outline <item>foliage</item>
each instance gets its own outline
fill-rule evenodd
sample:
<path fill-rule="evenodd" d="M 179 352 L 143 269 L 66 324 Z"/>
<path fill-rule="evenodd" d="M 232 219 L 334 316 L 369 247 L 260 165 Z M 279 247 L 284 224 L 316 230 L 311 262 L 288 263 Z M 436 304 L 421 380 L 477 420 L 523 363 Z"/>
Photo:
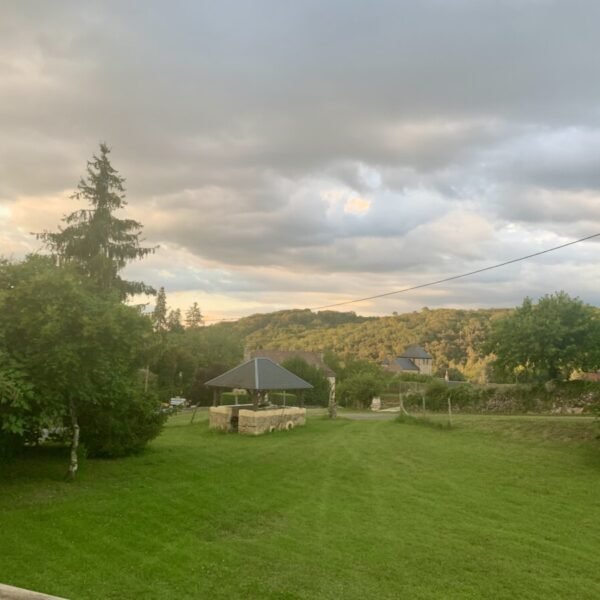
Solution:
<path fill-rule="evenodd" d="M 370 406 L 372 398 L 381 394 L 390 384 L 393 379 L 393 375 L 378 365 L 367 361 L 356 360 L 348 362 L 339 374 L 339 382 L 336 386 L 336 395 L 337 403 L 343 406 L 354 407 L 356 408 L 361 407 L 365 408 Z"/>
<path fill-rule="evenodd" d="M 0 349 L 0 457 L 11 455 L 23 442 L 28 431 L 32 430 L 36 424 L 34 417 L 34 401 L 35 397 L 33 385 L 28 381 L 26 373 L 21 365 L 6 352 Z"/>
<path fill-rule="evenodd" d="M 436 378 L 432 376 L 418 373 L 413 373 L 408 372 L 402 373 L 395 374 L 393 382 L 399 381 L 406 382 L 429 383 L 436 381 Z"/>
<path fill-rule="evenodd" d="M 159 333 L 168 331 L 168 323 L 167 321 L 168 313 L 166 295 L 164 287 L 160 287 L 156 297 L 156 301 L 151 317 L 154 331 Z"/>
<path fill-rule="evenodd" d="M 186 311 L 185 318 L 186 327 L 192 329 L 198 328 L 203 325 L 204 319 L 199 306 L 197 302 L 194 302 L 190 308 Z"/>
<path fill-rule="evenodd" d="M 286 392 L 270 392 L 269 395 L 269 400 L 272 404 L 276 404 L 281 406 L 285 405 L 290 406 L 296 405 L 298 402 L 298 396 L 296 393 Z"/>
<path fill-rule="evenodd" d="M 327 405 L 329 397 L 329 382 L 325 374 L 317 367 L 309 364 L 300 357 L 294 357 L 282 362 L 282 366 L 312 385 L 313 389 L 304 390 L 302 393 L 305 404 L 314 405 Z"/>
<path fill-rule="evenodd" d="M 81 279 L 78 270 L 70 265 L 56 267 L 51 258 L 34 256 L 19 264 L 5 264 L 0 270 L 0 323 L 5 351 L 18 359 L 30 385 L 35 389 L 35 410 L 31 415 L 32 420 L 55 424 L 57 419 L 66 419 L 72 410 L 84 417 L 89 414 L 99 415 L 113 411 L 119 414 L 121 431 L 132 432 L 137 423 L 127 421 L 143 411 L 150 422 L 159 405 L 155 402 L 139 400 L 141 386 L 138 371 L 145 342 L 150 333 L 150 323 L 136 308 L 120 304 L 117 295 L 98 294 L 92 282 Z M 128 439 L 115 430 L 115 420 L 87 419 L 82 425 L 81 438 L 84 442 L 92 432 L 86 428 L 93 424 L 96 437 L 103 435 L 106 440 L 120 435 L 120 453 L 138 450 L 142 437 L 145 443 L 159 431 L 133 432 Z M 101 430 L 102 423 L 107 429 Z"/>
<path fill-rule="evenodd" d="M 182 322 L 182 317 L 180 309 L 174 309 L 169 312 L 167 319 L 167 328 L 169 332 L 176 333 L 183 333 L 184 329 Z"/>
<path fill-rule="evenodd" d="M 545 295 L 536 305 L 528 297 L 512 315 L 496 321 L 486 345 L 486 350 L 496 356 L 493 366 L 500 375 L 510 381 L 518 380 L 527 380 L 568 379 L 573 371 L 597 369 L 600 365 L 600 319 L 595 309 L 576 298 L 572 298 L 563 291 L 552 295 Z"/>
<path fill-rule="evenodd" d="M 89 457 L 107 457 L 112 458 L 140 452 L 148 442 L 159 435 L 167 415 L 160 411 L 157 397 L 152 394 L 144 394 L 138 385 L 132 385 L 131 381 L 116 381 L 112 390 L 104 389 L 102 402 L 84 404 L 79 413 L 79 420 L 82 432 L 81 439 Z"/>
<path fill-rule="evenodd" d="M 420 343 L 433 355 L 435 368 L 444 374 L 446 369 L 460 371 L 470 380 L 484 382 L 488 380 L 488 359 L 482 347 L 492 323 L 510 312 L 504 309 L 467 310 L 445 309 L 432 310 L 425 308 L 420 311 L 387 317 L 360 317 L 352 313 L 337 313 L 333 311 L 312 312 L 307 310 L 279 312 L 248 317 L 231 324 L 219 324 L 214 327 L 230 327 L 235 330 L 248 348 L 275 348 L 304 350 L 328 353 L 327 363 L 336 373 L 340 370 L 331 363 L 331 355 L 335 354 L 343 361 L 360 359 L 379 363 L 399 355 L 409 344 Z"/>
<path fill-rule="evenodd" d="M 220 405 L 243 404 L 247 404 L 251 403 L 251 399 L 245 392 L 235 392 L 221 392 L 220 397 Z"/>
<path fill-rule="evenodd" d="M 142 224 L 130 219 L 120 219 L 114 216 L 114 212 L 126 206 L 124 180 L 112 166 L 108 157 L 110 151 L 106 144 L 100 144 L 100 154 L 88 162 L 86 176 L 80 180 L 77 190 L 72 196 L 77 199 L 86 201 L 91 208 L 77 210 L 64 218 L 66 225 L 57 232 L 44 232 L 37 235 L 39 239 L 43 240 L 48 250 L 59 259 L 61 264 L 72 264 L 82 274 L 101 290 L 116 290 L 122 298 L 139 293 L 154 293 L 153 289 L 141 283 L 126 281 L 119 276 L 119 272 L 130 262 L 144 257 L 153 252 L 155 248 L 140 246 Z"/>
<path fill-rule="evenodd" d="M 404 406 L 410 411 L 417 412 L 421 411 L 423 396 L 425 399 L 427 411 L 440 412 L 447 412 L 447 402 L 449 397 L 454 411 L 479 413 L 520 414 L 534 413 L 539 414 L 567 414 L 592 413 L 600 403 L 600 383 L 581 381 L 558 382 L 551 384 L 530 384 L 508 385 L 504 384 L 488 385 L 453 385 L 449 386 L 441 380 L 430 384 L 413 393 L 409 393 L 404 396 Z"/>
<path fill-rule="evenodd" d="M 205 382 L 219 375 L 239 363 L 243 355 L 241 340 L 230 328 L 201 327 L 186 329 L 179 333 L 167 332 L 162 343 L 155 347 L 150 366 L 156 377 L 156 388 L 159 395 L 163 400 L 175 395 L 182 395 L 194 404 L 211 405 L 213 400 L 213 392 L 204 386 Z"/>

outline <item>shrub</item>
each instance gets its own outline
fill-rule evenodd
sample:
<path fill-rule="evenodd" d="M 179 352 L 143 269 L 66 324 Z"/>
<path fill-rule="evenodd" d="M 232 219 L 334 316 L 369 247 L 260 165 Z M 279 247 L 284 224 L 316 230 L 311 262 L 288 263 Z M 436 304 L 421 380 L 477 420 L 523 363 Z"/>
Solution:
<path fill-rule="evenodd" d="M 86 448 L 88 457 L 103 457 L 107 458 L 118 457 L 140 452 L 148 442 L 157 436 L 160 432 L 166 417 L 160 409 L 160 403 L 156 396 L 137 393 L 133 390 L 129 390 L 117 401 L 111 403 L 105 402 L 95 405 L 87 405 L 80 415 L 79 420 L 81 431 L 81 442 Z"/>
<path fill-rule="evenodd" d="M 222 392 L 220 395 L 220 404 L 222 405 L 245 404 L 253 402 L 251 398 L 248 394 L 240 392 Z"/>
<path fill-rule="evenodd" d="M 284 392 L 269 392 L 269 401 L 274 404 L 281 405 L 281 407 L 284 403 Z M 287 392 L 285 394 L 285 404 L 289 406 L 298 405 L 298 395 L 293 393 Z"/>
<path fill-rule="evenodd" d="M 329 398 L 329 381 L 321 369 L 309 364 L 301 358 L 291 358 L 283 362 L 282 366 L 312 385 L 314 389 L 305 390 L 303 393 L 304 403 L 315 405 L 327 405 Z"/>

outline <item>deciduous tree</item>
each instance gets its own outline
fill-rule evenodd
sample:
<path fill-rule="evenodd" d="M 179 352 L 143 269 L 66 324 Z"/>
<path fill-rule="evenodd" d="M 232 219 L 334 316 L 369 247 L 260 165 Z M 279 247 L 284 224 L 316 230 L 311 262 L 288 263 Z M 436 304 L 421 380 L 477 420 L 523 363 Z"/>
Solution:
<path fill-rule="evenodd" d="M 97 289 L 87 278 L 83 279 L 73 265 L 55 266 L 49 257 L 32 257 L 23 263 L 3 266 L 0 270 L 0 330 L 5 351 L 18 358 L 23 371 L 27 373 L 27 380 L 35 389 L 36 407 L 49 419 L 64 419 L 72 432 L 72 449 L 68 476 L 73 479 L 78 469 L 77 449 L 80 438 L 91 454 L 121 454 L 136 450 L 159 432 L 162 420 L 155 400 L 143 396 L 143 383 L 138 371 L 146 337 L 151 329 L 148 320 L 135 308 L 118 302 L 116 295 L 98 294 Z"/>
<path fill-rule="evenodd" d="M 522 378 L 537 379 L 568 379 L 574 370 L 584 370 L 597 369 L 600 365 L 600 320 L 595 309 L 576 298 L 572 298 L 564 292 L 544 296 L 535 304 L 529 297 L 509 316 L 495 321 L 486 347 L 487 351 L 495 355 L 494 368 L 509 379 L 514 379 L 521 372 Z"/>

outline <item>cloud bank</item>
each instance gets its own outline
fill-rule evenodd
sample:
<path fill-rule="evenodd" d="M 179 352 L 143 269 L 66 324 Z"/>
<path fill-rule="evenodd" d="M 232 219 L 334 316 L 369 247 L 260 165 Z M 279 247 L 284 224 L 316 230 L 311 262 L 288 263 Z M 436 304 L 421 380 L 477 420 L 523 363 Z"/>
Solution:
<path fill-rule="evenodd" d="M 600 80 L 598 76 L 600 5 L 595 1 L 507 0 L 392 2 L 172 2 L 24 2 L 0 6 L 0 253 L 19 256 L 38 247 L 28 232 L 56 226 L 62 215 L 75 207 L 69 195 L 101 139 L 113 147 L 113 164 L 127 178 L 129 214 L 143 222 L 148 242 L 162 244 L 158 255 L 130 268 L 130 275 L 167 288 L 174 305 L 199 301 L 210 316 L 228 316 L 289 307 L 318 306 L 395 289 L 498 262 L 600 231 Z M 590 243 L 483 277 L 352 307 L 368 315 L 433 306 L 515 305 L 527 294 L 534 296 L 560 289 L 600 304 L 600 284 L 596 284 L 598 244 Z"/>

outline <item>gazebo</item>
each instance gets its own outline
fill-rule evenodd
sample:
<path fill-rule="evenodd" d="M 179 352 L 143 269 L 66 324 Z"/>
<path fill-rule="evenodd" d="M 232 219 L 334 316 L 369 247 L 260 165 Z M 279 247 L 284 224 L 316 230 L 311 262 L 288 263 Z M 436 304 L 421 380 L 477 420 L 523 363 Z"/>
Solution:
<path fill-rule="evenodd" d="M 302 406 L 298 407 L 288 406 L 281 407 L 269 405 L 264 394 L 270 391 L 280 391 L 312 389 L 312 385 L 268 358 L 254 358 L 206 382 L 207 386 L 215 389 L 213 405 L 209 410 L 209 424 L 210 428 L 256 435 L 279 429 L 291 429 L 297 425 L 304 425 L 306 421 L 306 409 Z M 252 403 L 219 406 L 220 389 L 245 389 L 252 399 Z"/>

